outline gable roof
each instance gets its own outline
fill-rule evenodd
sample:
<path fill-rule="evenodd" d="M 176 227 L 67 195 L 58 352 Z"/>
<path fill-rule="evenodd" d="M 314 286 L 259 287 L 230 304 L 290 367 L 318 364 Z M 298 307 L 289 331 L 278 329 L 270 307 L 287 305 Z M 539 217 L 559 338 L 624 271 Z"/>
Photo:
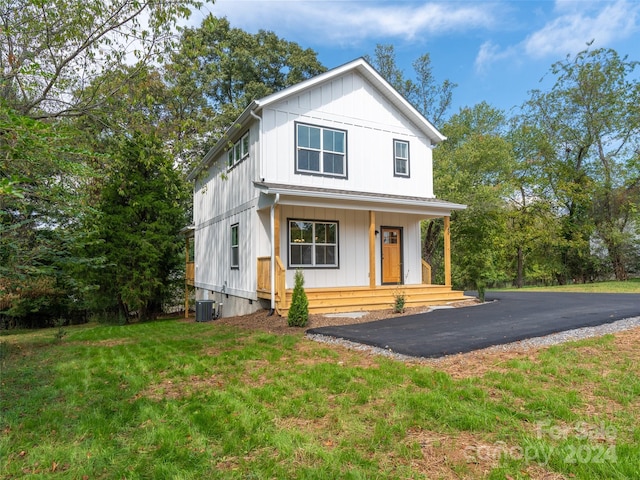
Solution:
<path fill-rule="evenodd" d="M 224 135 L 205 156 L 202 161 L 188 176 L 187 180 L 193 180 L 201 170 L 205 168 L 219 152 L 228 146 L 228 139 L 238 132 L 237 125 L 244 125 L 263 109 L 275 103 L 313 87 L 332 80 L 352 71 L 356 71 L 369 82 L 428 138 L 434 146 L 446 139 L 430 122 L 397 91 L 362 57 L 352 61 L 260 99 L 252 101 L 243 112 L 227 130 Z"/>

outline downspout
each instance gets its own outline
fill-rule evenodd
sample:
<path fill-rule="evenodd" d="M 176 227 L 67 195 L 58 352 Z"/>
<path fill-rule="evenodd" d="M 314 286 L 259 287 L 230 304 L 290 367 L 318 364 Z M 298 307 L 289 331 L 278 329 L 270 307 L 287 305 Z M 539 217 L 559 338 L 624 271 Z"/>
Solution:
<path fill-rule="evenodd" d="M 263 143 L 262 120 L 260 116 L 256 114 L 254 110 L 250 110 L 249 112 L 252 117 L 258 121 L 259 125 L 259 141 L 258 143 L 260 151 L 259 152 L 259 174 L 258 181 L 262 182 L 264 180 L 263 175 L 262 169 L 263 163 L 263 156 L 264 148 Z"/>
<path fill-rule="evenodd" d="M 270 209 L 270 215 L 271 257 L 270 268 L 271 308 L 269 314 L 270 317 L 275 311 L 275 291 L 276 287 L 275 282 L 276 260 L 275 249 L 276 241 L 280 240 L 275 238 L 275 210 L 280 198 L 280 194 L 276 194 L 274 201 Z"/>
<path fill-rule="evenodd" d="M 276 194 L 274 202 L 270 208 L 270 239 L 271 243 L 270 262 L 270 311 L 268 316 L 274 315 L 276 303 L 275 298 L 276 294 L 275 275 L 276 268 L 275 247 L 275 218 L 275 208 L 279 201 L 279 194 Z M 252 117 L 258 121 L 259 125 L 259 176 L 258 181 L 264 181 L 263 172 L 264 152 L 263 131 L 262 118 L 252 110 L 248 111 Z"/>

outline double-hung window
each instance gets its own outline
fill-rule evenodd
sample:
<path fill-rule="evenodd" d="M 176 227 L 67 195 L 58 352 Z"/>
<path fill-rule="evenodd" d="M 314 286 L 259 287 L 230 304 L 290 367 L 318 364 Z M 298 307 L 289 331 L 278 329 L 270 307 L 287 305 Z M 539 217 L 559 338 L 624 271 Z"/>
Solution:
<path fill-rule="evenodd" d="M 231 226 L 231 237 L 230 241 L 231 253 L 230 264 L 231 268 L 239 268 L 239 224 L 235 224 Z"/>
<path fill-rule="evenodd" d="M 338 223 L 325 221 L 293 220 L 289 220 L 289 267 L 338 267 Z"/>
<path fill-rule="evenodd" d="M 405 141 L 394 140 L 394 176 L 409 177 L 409 143 Z"/>
<path fill-rule="evenodd" d="M 296 123 L 296 172 L 316 174 L 330 176 L 347 177 L 346 150 L 346 131 Z"/>

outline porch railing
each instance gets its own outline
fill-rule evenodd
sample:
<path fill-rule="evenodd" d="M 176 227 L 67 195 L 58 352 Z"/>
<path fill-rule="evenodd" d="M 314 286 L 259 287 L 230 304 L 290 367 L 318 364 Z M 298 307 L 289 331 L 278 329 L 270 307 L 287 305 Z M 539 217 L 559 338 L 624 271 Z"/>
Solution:
<path fill-rule="evenodd" d="M 260 298 L 270 299 L 271 291 L 271 257 L 258 257 L 257 262 L 257 293 Z M 281 309 L 287 308 L 286 303 L 286 286 L 285 269 L 280 257 L 276 257 L 275 284 L 276 308 Z"/>
<path fill-rule="evenodd" d="M 431 282 L 432 269 L 430 264 L 424 260 L 422 260 L 422 284 L 424 284 L 431 285 L 432 281 Z"/>

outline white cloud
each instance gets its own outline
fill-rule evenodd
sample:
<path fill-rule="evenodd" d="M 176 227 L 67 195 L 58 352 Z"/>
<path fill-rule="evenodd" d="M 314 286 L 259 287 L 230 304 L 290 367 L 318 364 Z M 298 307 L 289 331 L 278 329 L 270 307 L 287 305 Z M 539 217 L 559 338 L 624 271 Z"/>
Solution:
<path fill-rule="evenodd" d="M 623 0 L 612 3 L 598 3 L 594 5 L 605 7 L 596 12 L 590 11 L 587 7 L 591 4 L 562 1 L 557 2 L 556 9 L 561 15 L 548 23 L 543 28 L 527 37 L 523 44 L 524 53 L 533 58 L 560 57 L 569 54 L 574 54 L 586 48 L 586 43 L 595 40 L 595 46 L 609 46 L 614 40 L 626 38 L 638 29 L 638 18 L 640 14 L 640 5 Z"/>
<path fill-rule="evenodd" d="M 497 62 L 508 59 L 514 59 L 517 55 L 517 50 L 514 46 L 506 49 L 502 49 L 497 45 L 488 40 L 482 44 L 476 57 L 474 64 L 476 72 L 481 74 L 486 72 L 491 65 Z"/>
<path fill-rule="evenodd" d="M 218 0 L 214 5 L 208 4 L 201 12 L 227 17 L 232 25 L 251 31 L 261 29 L 272 30 L 284 38 L 303 35 L 315 43 L 322 41 L 352 43 L 374 39 L 392 39 L 411 40 L 418 37 L 479 28 L 488 28 L 493 24 L 495 3 L 477 3 L 394 2 L 297 0 Z"/>
<path fill-rule="evenodd" d="M 487 41 L 480 48 L 475 61 L 475 68 L 478 73 L 483 73 L 493 64 L 500 61 L 523 62 L 527 59 L 560 59 L 569 54 L 575 54 L 587 48 L 587 43 L 594 41 L 594 46 L 599 47 L 610 46 L 617 41 L 626 39 L 640 30 L 640 3 L 619 0 L 615 2 L 580 2 L 572 0 L 557 0 L 553 12 L 555 17 L 546 22 L 540 29 L 528 35 L 523 41 L 508 47 L 501 47 L 493 42 Z"/>

